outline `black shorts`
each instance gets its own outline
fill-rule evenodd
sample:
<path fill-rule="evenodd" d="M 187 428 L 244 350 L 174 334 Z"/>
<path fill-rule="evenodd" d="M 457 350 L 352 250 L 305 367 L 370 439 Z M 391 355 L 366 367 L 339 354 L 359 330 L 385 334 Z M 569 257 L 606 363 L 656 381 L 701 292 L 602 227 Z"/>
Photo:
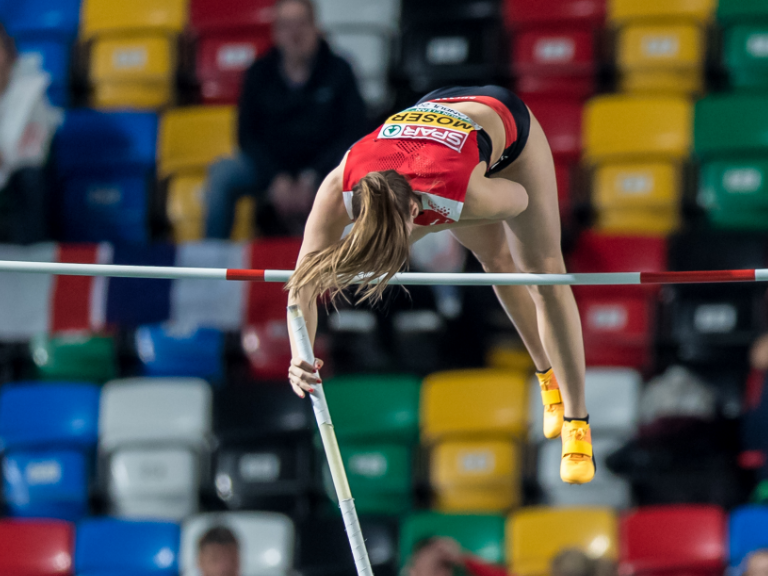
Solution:
<path fill-rule="evenodd" d="M 490 138 L 484 130 L 478 131 L 478 144 L 481 161 L 487 162 L 489 167 L 488 174 L 496 173 L 507 167 L 519 157 L 523 150 L 529 137 L 531 121 L 529 110 L 523 101 L 511 91 L 495 85 L 489 85 L 480 87 L 447 87 L 439 88 L 422 97 L 418 102 L 418 104 L 437 99 L 466 96 L 485 96 L 493 98 L 501 102 L 509 111 L 517 128 L 517 139 L 508 148 L 503 151 L 499 161 L 491 167 L 492 147 Z"/>

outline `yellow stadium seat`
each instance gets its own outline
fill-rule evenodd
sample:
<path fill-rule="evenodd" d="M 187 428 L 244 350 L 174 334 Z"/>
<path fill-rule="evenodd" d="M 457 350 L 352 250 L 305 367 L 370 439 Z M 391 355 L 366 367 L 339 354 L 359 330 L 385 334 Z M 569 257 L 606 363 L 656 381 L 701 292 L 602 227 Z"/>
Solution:
<path fill-rule="evenodd" d="M 608 21 L 614 25 L 624 24 L 630 21 L 682 19 L 691 20 L 699 22 L 706 22 L 712 19 L 716 8 L 717 0 L 608 0 Z"/>
<path fill-rule="evenodd" d="M 183 31 L 187 21 L 188 5 L 188 0 L 83 0 L 83 5 L 81 9 L 81 38 L 90 39 L 98 35 L 150 30 L 163 32 L 171 34 L 177 34 Z"/>
<path fill-rule="evenodd" d="M 505 435 L 521 437 L 525 434 L 527 427 L 527 379 L 525 374 L 493 369 L 479 370 L 461 370 L 436 373 L 425 378 L 422 388 L 421 415 L 422 439 L 428 442 L 447 436 L 471 437 L 483 437 Z"/>
<path fill-rule="evenodd" d="M 624 92 L 646 92 L 684 94 L 700 93 L 704 90 L 705 37 L 703 29 L 695 24 L 678 23 L 661 25 L 645 24 L 631 24 L 624 27 L 619 31 L 617 54 L 618 66 L 621 73 L 621 87 Z"/>
<path fill-rule="evenodd" d="M 489 351 L 486 358 L 486 363 L 489 367 L 526 373 L 529 373 L 535 369 L 534 363 L 526 349 L 522 346 L 502 345 L 494 345 Z"/>
<path fill-rule="evenodd" d="M 597 97 L 588 102 L 585 110 L 583 134 L 585 157 L 588 162 L 619 161 L 625 160 L 642 161 L 653 159 L 682 159 L 688 157 L 692 139 L 693 108 L 689 101 L 680 97 L 610 95 Z"/>
<path fill-rule="evenodd" d="M 93 87 L 91 100 L 93 107 L 101 109 L 121 109 L 148 110 L 161 108 L 173 102 L 174 96 L 172 86 L 166 83 L 150 83 L 146 84 L 118 83 L 105 82 L 97 84 Z"/>
<path fill-rule="evenodd" d="M 174 76 L 176 67 L 176 45 L 168 38 L 161 35 L 138 35 L 129 37 L 103 38 L 94 42 L 91 49 L 90 78 L 93 83 L 108 82 L 127 82 L 132 83 L 155 82 L 171 82 Z"/>
<path fill-rule="evenodd" d="M 682 220 L 678 209 L 664 209 L 630 210 L 617 209 L 598 211 L 593 229 L 599 232 L 609 234 L 626 234 L 658 237 L 667 236 L 681 228 Z"/>
<path fill-rule="evenodd" d="M 603 557 L 616 560 L 618 551 L 618 532 L 617 519 L 613 510 L 605 508 L 536 508 L 519 510 L 508 518 L 506 532 L 507 560 L 510 564 L 510 572 L 518 576 L 545 576 L 549 574 L 551 560 L 563 550 L 573 548 L 581 550 L 592 558 Z"/>
<path fill-rule="evenodd" d="M 199 240 L 204 237 L 204 216 L 205 212 L 204 203 L 205 183 L 206 177 L 203 172 L 180 175 L 172 178 L 169 184 L 167 206 L 167 215 L 171 224 L 175 243 L 189 242 Z"/>
<path fill-rule="evenodd" d="M 229 156 L 234 152 L 236 143 L 236 108 L 228 106 L 182 107 L 164 113 L 161 122 L 158 149 L 159 158 L 158 169 L 161 177 L 166 177 L 177 172 L 203 169 L 218 158 Z"/>
<path fill-rule="evenodd" d="M 430 483 L 435 491 L 437 508 L 444 512 L 503 512 L 520 504 L 521 463 L 518 446 L 512 440 L 493 440 L 491 441 L 446 441 L 435 446 L 431 455 Z"/>
<path fill-rule="evenodd" d="M 676 208 L 681 201 L 683 183 L 681 166 L 670 162 L 608 164 L 597 167 L 594 179 L 593 204 L 597 210 L 619 209 L 635 210 Z"/>
<path fill-rule="evenodd" d="M 204 172 L 193 172 L 186 174 L 180 174 L 172 178 L 169 184 L 167 205 L 166 209 L 168 218 L 171 224 L 175 243 L 191 242 L 202 239 L 205 235 L 204 225 L 205 211 L 205 190 L 206 176 Z M 238 200 L 235 210 L 235 218 L 230 240 L 238 242 L 248 241 L 254 238 L 254 227 L 255 201 L 252 197 L 246 196 Z"/>

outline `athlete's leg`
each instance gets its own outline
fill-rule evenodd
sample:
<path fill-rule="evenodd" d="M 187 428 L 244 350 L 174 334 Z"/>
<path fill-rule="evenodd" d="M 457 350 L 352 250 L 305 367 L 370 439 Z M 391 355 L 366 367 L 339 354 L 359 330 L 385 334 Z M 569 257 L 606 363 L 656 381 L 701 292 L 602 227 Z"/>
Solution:
<path fill-rule="evenodd" d="M 526 286 L 494 286 L 493 288 L 502 306 L 519 333 L 538 371 L 544 371 L 550 368 L 551 364 L 542 345 L 537 324 L 536 309 Z M 474 254 L 486 272 L 497 273 L 513 273 L 518 272 L 511 254 L 505 232 L 505 225 L 501 222 L 474 227 L 452 229 L 452 233 L 460 243 Z"/>
<path fill-rule="evenodd" d="M 557 191 L 553 159 L 545 136 L 538 122 L 532 117 L 529 139 L 520 157 L 496 176 L 519 182 L 528 191 L 529 203 L 527 209 L 517 217 L 506 222 L 510 248 L 516 264 L 521 271 L 528 273 L 566 273 L 560 244 L 561 238 Z M 579 314 L 572 291 L 569 286 L 532 286 L 527 288 L 535 303 L 541 339 L 561 387 L 566 418 L 583 418 L 587 416 L 584 388 L 585 366 L 583 342 Z"/>

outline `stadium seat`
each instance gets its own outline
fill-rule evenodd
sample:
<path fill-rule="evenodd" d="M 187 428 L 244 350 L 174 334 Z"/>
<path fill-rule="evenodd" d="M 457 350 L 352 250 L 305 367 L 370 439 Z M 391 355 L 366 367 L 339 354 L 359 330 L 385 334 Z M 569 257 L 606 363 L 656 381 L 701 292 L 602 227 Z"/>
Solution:
<path fill-rule="evenodd" d="M 182 32 L 186 24 L 187 18 L 187 0 L 138 0 L 126 3 L 116 4 L 110 0 L 83 0 L 81 35 L 84 39 L 90 39 L 96 36 L 137 32 L 160 32 L 168 34 L 177 34 Z"/>
<path fill-rule="evenodd" d="M 91 47 L 89 78 L 93 88 L 93 106 L 102 109 L 158 109 L 171 103 L 173 99 L 173 87 L 177 65 L 176 47 L 175 40 L 161 34 L 143 34 L 98 38 Z"/>
<path fill-rule="evenodd" d="M 198 40 L 196 72 L 204 103 L 214 105 L 237 105 L 240 96 L 242 81 L 244 73 L 256 59 L 264 55 L 272 47 L 271 34 L 268 29 L 255 32 L 231 32 L 207 35 Z"/>
<path fill-rule="evenodd" d="M 628 509 L 632 502 L 631 486 L 629 482 L 611 473 L 605 463 L 605 459 L 623 445 L 622 441 L 603 434 L 594 433 L 593 442 L 597 470 L 595 478 L 589 484 L 577 487 L 563 483 L 559 474 L 562 448 L 558 442 L 545 442 L 540 447 L 538 457 L 538 481 L 544 493 L 544 503 L 550 506 L 561 507 L 609 506 L 616 509 Z M 592 396 L 590 392 L 590 412 L 592 412 Z"/>
<path fill-rule="evenodd" d="M 310 403 L 304 402 L 282 383 L 261 383 L 247 387 L 227 387 L 218 392 L 215 397 L 214 430 L 218 442 L 215 457 L 215 487 L 218 498 L 230 509 L 263 509 L 294 510 L 302 506 L 316 477 L 313 461 L 314 451 L 311 438 L 314 427 Z"/>
<path fill-rule="evenodd" d="M 698 270 L 746 269 L 767 267 L 768 261 L 768 246 L 765 235 L 760 233 L 727 232 L 706 229 L 702 230 L 691 230 L 670 239 L 669 257 L 670 269 L 683 271 Z"/>
<path fill-rule="evenodd" d="M 148 190 L 154 171 L 157 134 L 157 116 L 147 113 L 105 113 L 82 109 L 69 111 L 55 139 L 55 163 L 62 194 L 62 224 L 65 241 L 105 241 L 143 243 L 148 240 L 147 216 Z"/>
<path fill-rule="evenodd" d="M 432 374 L 423 381 L 421 403 L 421 426 L 422 442 L 430 442 L 447 437 L 454 436 L 522 436 L 525 432 L 527 424 L 527 382 L 524 374 L 488 369 L 484 370 L 459 370 Z"/>
<path fill-rule="evenodd" d="M 768 131 L 768 117 L 765 106 L 768 101 L 765 97 L 735 94 L 707 97 L 696 104 L 694 144 L 695 151 L 701 161 L 701 174 L 698 200 L 707 212 L 709 220 L 717 227 L 739 230 L 766 230 L 765 214 L 768 209 L 768 188 L 764 185 L 766 165 L 764 158 L 766 144 L 765 136 Z"/>
<path fill-rule="evenodd" d="M 283 576 L 293 569 L 295 531 L 293 521 L 288 517 L 281 514 L 265 512 L 213 513 L 197 515 L 188 519 L 182 524 L 181 533 L 180 568 L 181 576 L 200 576 L 200 570 L 197 563 L 198 542 L 205 532 L 214 527 L 224 526 L 231 529 L 238 541 L 240 552 L 240 569 L 242 574 L 263 574 L 269 576 Z"/>
<path fill-rule="evenodd" d="M 196 511 L 201 461 L 208 453 L 208 438 L 211 428 L 211 392 L 207 382 L 198 379 L 166 378 L 138 378 L 111 381 L 105 385 L 101 401 L 99 450 L 109 477 L 108 493 L 112 510 L 120 515 L 130 517 L 180 519 Z"/>
<path fill-rule="evenodd" d="M 620 568 L 623 573 L 630 575 L 652 575 L 673 571 L 686 574 L 713 575 L 722 573 L 726 560 L 725 540 L 726 519 L 723 510 L 714 506 L 667 506 L 640 508 L 623 516 L 621 523 L 621 539 Z"/>
<path fill-rule="evenodd" d="M 768 8 L 758 0 L 719 0 L 717 7 L 717 21 L 723 29 L 723 60 L 729 74 L 731 85 L 736 88 L 751 90 L 764 90 L 768 84 L 766 80 L 766 35 L 768 31 Z"/>
<path fill-rule="evenodd" d="M 73 555 L 75 540 L 75 526 L 67 522 L 52 520 L 0 520 L 0 573 L 10 576 L 71 576 L 73 572 Z"/>
<path fill-rule="evenodd" d="M 16 46 L 20 57 L 34 58 L 39 64 L 39 68 L 48 73 L 51 81 L 47 92 L 50 102 L 55 106 L 65 107 L 69 104 L 70 61 L 72 47 L 70 43 L 47 39 L 17 39 Z"/>
<path fill-rule="evenodd" d="M 232 106 L 180 108 L 166 112 L 162 118 L 159 137 L 158 168 L 160 175 L 164 177 L 178 173 L 203 169 L 218 158 L 231 155 L 234 150 L 236 122 L 236 111 Z"/>
<path fill-rule="evenodd" d="M 312 517 L 300 523 L 298 527 L 297 558 L 297 571 L 306 576 L 319 576 L 330 574 L 341 576 L 353 576 L 357 574 L 348 538 L 345 532 L 343 522 L 340 516 L 334 517 Z M 377 576 L 396 576 L 397 548 L 392 524 L 388 521 L 373 517 L 361 518 L 361 528 L 373 570 Z"/>
<path fill-rule="evenodd" d="M 642 1 L 636 0 L 608 0 L 608 22 L 613 25 L 619 25 L 634 21 L 675 20 L 682 21 L 687 20 L 700 23 L 708 23 L 714 14 L 714 10 L 717 4 L 716 0 L 673 0 L 669 1 L 661 0 Z"/>
<path fill-rule="evenodd" d="M 3 387 L 0 393 L 0 444 L 4 453 L 3 474 L 5 498 L 12 516 L 53 518 L 76 521 L 88 514 L 89 475 L 97 437 L 99 390 L 96 386 L 87 384 L 32 383 L 26 384 L 21 383 Z"/>
<path fill-rule="evenodd" d="M 483 515 L 461 514 L 451 515 L 427 511 L 415 513 L 405 517 L 401 523 L 400 536 L 400 561 L 402 566 L 408 560 L 415 546 L 424 539 L 437 536 L 454 538 L 463 549 L 478 556 L 488 562 L 499 564 L 505 561 L 505 550 L 504 546 L 505 534 L 504 517 L 495 515 Z"/>
<path fill-rule="evenodd" d="M 394 32 L 399 27 L 400 1 L 393 0 L 318 0 L 317 6 L 319 22 L 324 29 L 333 30 L 341 28 L 352 29 L 356 28 L 373 27 Z"/>
<path fill-rule="evenodd" d="M 744 559 L 752 552 L 768 547 L 768 529 L 768 509 L 764 506 L 746 505 L 731 511 L 728 522 L 728 566 L 734 571 L 738 570 Z"/>
<path fill-rule="evenodd" d="M 223 0 L 215 2 L 208 0 L 189 0 L 189 20 L 191 29 L 200 36 L 211 32 L 215 33 L 236 31 L 243 28 L 249 29 L 269 27 L 273 19 L 273 12 L 274 0 Z"/>
<path fill-rule="evenodd" d="M 197 377 L 217 382 L 224 374 L 224 334 L 220 330 L 180 324 L 163 324 L 157 325 L 143 326 L 137 329 L 135 337 L 139 359 L 143 365 L 144 375 L 149 376 Z"/>
<path fill-rule="evenodd" d="M 173 179 L 169 184 L 167 205 L 166 212 L 172 228 L 174 242 L 178 244 L 197 241 L 205 238 L 204 223 L 205 208 L 204 201 L 206 177 L 204 172 L 181 175 Z"/>
<path fill-rule="evenodd" d="M 582 104 L 575 100 L 570 100 L 550 98 L 530 98 L 526 102 L 540 123 L 544 131 L 556 162 L 576 162 L 580 159 L 582 143 L 581 129 L 582 119 Z"/>
<path fill-rule="evenodd" d="M 362 27 L 358 29 L 346 30 L 344 29 L 329 33 L 327 39 L 333 50 L 340 55 L 348 60 L 352 66 L 359 84 L 361 95 L 371 107 L 380 107 L 385 104 L 388 96 L 387 76 L 390 65 L 389 59 L 391 39 L 386 33 L 373 34 L 369 27 Z"/>
<path fill-rule="evenodd" d="M 706 54 L 705 31 L 693 23 L 678 22 L 660 24 L 628 24 L 620 29 L 617 50 L 617 62 L 621 75 L 621 91 L 632 93 L 662 93 L 687 95 L 701 93 L 704 89 L 704 63 Z"/>
<path fill-rule="evenodd" d="M 179 572 L 180 527 L 175 523 L 92 518 L 84 521 L 78 526 L 75 550 L 75 571 L 78 576 L 99 576 L 107 574 L 140 574 L 144 576 L 176 576 Z"/>
<path fill-rule="evenodd" d="M 606 13 L 606 0 L 545 0 L 538 2 L 529 2 L 525 0 L 505 0 L 505 16 L 508 29 L 559 26 L 570 28 L 579 27 L 598 28 L 603 27 Z"/>
<path fill-rule="evenodd" d="M 116 347 L 113 337 L 73 333 L 64 333 L 57 336 L 39 334 L 30 341 L 29 350 L 39 378 L 47 380 L 82 380 L 102 382 L 112 379 L 117 375 L 118 368 Z"/>
<path fill-rule="evenodd" d="M 490 0 L 474 0 L 466 3 L 454 3 L 406 2 L 403 6 L 401 46 L 399 51 L 401 59 L 400 66 L 412 89 L 417 92 L 425 92 L 443 85 L 458 84 L 483 84 L 498 76 L 501 71 L 500 53 L 498 49 L 503 34 L 498 4 Z"/>
<path fill-rule="evenodd" d="M 521 494 L 522 460 L 519 447 L 511 440 L 460 440 L 452 441 L 448 440 L 439 444 L 432 450 L 431 457 L 430 483 L 435 493 L 437 510 L 449 513 L 474 512 L 481 513 L 504 512 L 520 504 Z"/>
<path fill-rule="evenodd" d="M 4 23 L 10 35 L 16 39 L 58 39 L 64 41 L 71 42 L 77 34 L 80 18 L 81 0 L 30 0 L 23 2 L 12 2 L 5 13 Z"/>
<path fill-rule="evenodd" d="M 542 576 L 548 574 L 550 561 L 562 550 L 572 548 L 581 550 L 592 558 L 604 557 L 617 560 L 619 545 L 618 523 L 613 509 L 596 507 L 594 508 L 571 508 L 561 509 L 539 508 L 525 508 L 511 515 L 507 521 L 506 530 L 506 556 L 510 567 L 514 566 L 515 573 L 521 576 Z"/>
<path fill-rule="evenodd" d="M 583 146 L 586 159 L 591 163 L 600 163 L 608 161 L 660 159 L 667 161 L 681 160 L 687 157 L 690 150 L 693 118 L 691 105 L 684 98 L 670 97 L 644 97 L 620 95 L 599 96 L 589 101 L 585 109 L 583 128 Z"/>

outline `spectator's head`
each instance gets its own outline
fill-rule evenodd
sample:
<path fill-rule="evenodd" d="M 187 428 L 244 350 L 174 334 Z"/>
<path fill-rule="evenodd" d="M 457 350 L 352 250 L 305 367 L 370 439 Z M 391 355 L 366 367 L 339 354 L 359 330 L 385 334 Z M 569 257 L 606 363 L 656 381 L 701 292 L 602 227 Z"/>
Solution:
<path fill-rule="evenodd" d="M 569 549 L 561 552 L 552 560 L 550 568 L 551 576 L 593 576 L 595 571 L 595 562 L 582 552 L 574 549 Z"/>
<path fill-rule="evenodd" d="M 315 17 L 315 7 L 311 0 L 278 0 L 275 9 L 275 18 L 273 31 L 274 43 L 288 62 L 309 62 L 314 56 L 317 51 L 320 36 Z"/>
<path fill-rule="evenodd" d="M 17 57 L 17 53 L 14 41 L 8 33 L 4 26 L 0 23 L 0 94 L 4 93 L 8 86 L 13 65 Z"/>
<path fill-rule="evenodd" d="M 761 549 L 750 554 L 747 559 L 743 576 L 768 576 L 768 549 Z"/>
<path fill-rule="evenodd" d="M 198 543 L 198 565 L 202 576 L 240 576 L 239 544 L 233 532 L 226 527 L 218 526 L 210 529 L 201 537 Z"/>
<path fill-rule="evenodd" d="M 446 552 L 441 539 L 433 537 L 424 539 L 420 541 L 415 545 L 407 566 L 407 576 L 452 576 L 454 564 L 451 554 Z"/>
<path fill-rule="evenodd" d="M 419 199 L 406 178 L 394 170 L 388 170 L 381 172 L 370 172 L 352 187 L 351 209 L 355 221 L 348 235 L 338 242 L 305 258 L 291 278 L 287 287 L 292 292 L 304 290 L 312 301 L 320 294 L 329 290 L 333 298 L 357 281 L 358 274 L 365 273 L 371 281 L 383 277 L 385 281 L 368 283 L 362 282 L 357 286 L 355 294 L 361 296 L 361 301 L 380 301 L 388 281 L 406 264 L 409 254 L 409 241 L 414 219 L 419 212 Z"/>

